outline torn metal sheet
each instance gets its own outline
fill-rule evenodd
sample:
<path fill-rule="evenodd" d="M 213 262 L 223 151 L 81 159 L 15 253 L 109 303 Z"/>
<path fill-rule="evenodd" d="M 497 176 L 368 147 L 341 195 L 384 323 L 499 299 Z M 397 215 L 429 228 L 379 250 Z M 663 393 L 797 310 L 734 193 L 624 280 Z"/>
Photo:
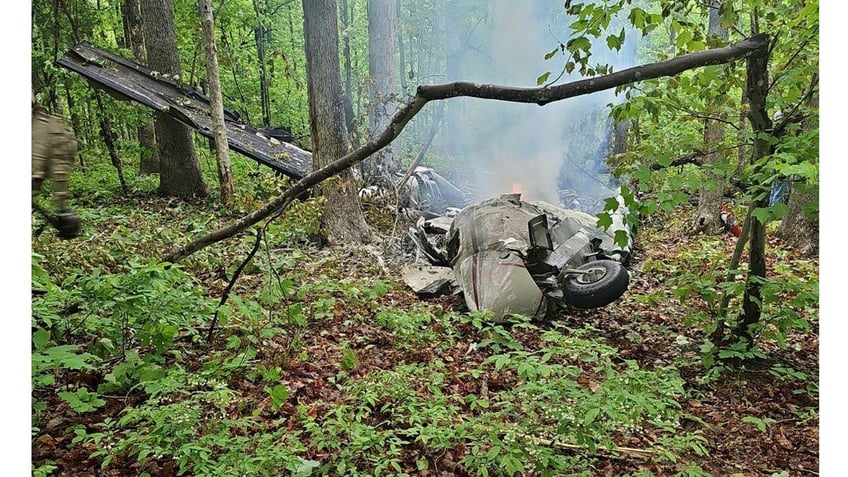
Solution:
<path fill-rule="evenodd" d="M 86 43 L 81 43 L 56 62 L 62 66 L 81 75 L 93 85 L 105 90 L 118 99 L 133 101 L 170 116 L 196 130 L 202 135 L 214 139 L 209 100 L 204 95 L 168 76 L 151 70 L 121 57 L 94 47 Z M 241 121 L 235 112 L 224 110 L 229 148 L 298 181 L 312 171 L 312 156 L 310 152 L 280 140 L 287 137 L 283 128 L 257 129 Z"/>
<path fill-rule="evenodd" d="M 403 186 L 404 198 L 404 207 L 430 212 L 436 215 L 445 214 L 449 208 L 463 207 L 466 203 L 465 195 L 453 184 L 430 168 L 418 166 Z"/>
<path fill-rule="evenodd" d="M 450 293 L 452 286 L 455 282 L 453 272 L 449 267 L 444 267 L 429 265 L 412 264 L 402 268 L 402 279 L 415 293 L 421 296 L 435 296 Z"/>
<path fill-rule="evenodd" d="M 413 220 L 419 217 L 427 219 L 438 218 L 442 216 L 452 217 L 467 204 L 466 196 L 459 188 L 430 168 L 417 166 L 403 184 L 399 184 L 405 175 L 401 172 L 395 173 L 388 182 L 369 185 L 359 190 L 359 198 L 365 202 L 388 205 L 395 203 L 395 194 L 397 194 L 397 204 L 413 216 Z"/>

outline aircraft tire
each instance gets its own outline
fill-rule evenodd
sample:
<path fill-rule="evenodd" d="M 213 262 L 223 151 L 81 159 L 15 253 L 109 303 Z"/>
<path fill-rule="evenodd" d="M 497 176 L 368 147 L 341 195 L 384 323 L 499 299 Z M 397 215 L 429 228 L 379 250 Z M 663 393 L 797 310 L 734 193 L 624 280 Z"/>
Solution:
<path fill-rule="evenodd" d="M 629 284 L 629 275 L 626 269 L 618 262 L 611 260 L 596 260 L 577 267 L 578 270 L 594 272 L 589 275 L 573 275 L 566 278 L 564 285 L 564 299 L 567 304 L 582 309 L 591 309 L 606 306 L 622 296 Z"/>

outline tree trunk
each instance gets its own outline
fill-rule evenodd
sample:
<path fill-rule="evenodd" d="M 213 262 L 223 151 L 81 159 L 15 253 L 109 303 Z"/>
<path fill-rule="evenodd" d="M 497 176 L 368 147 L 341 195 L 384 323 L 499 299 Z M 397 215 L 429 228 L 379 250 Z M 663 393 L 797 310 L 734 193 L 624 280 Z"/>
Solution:
<path fill-rule="evenodd" d="M 353 106 L 352 73 L 350 42 L 353 8 L 352 3 L 348 9 L 348 0 L 341 0 L 340 7 L 340 14 L 344 35 L 342 41 L 342 54 L 344 66 L 344 96 L 345 118 L 347 133 L 351 146 L 355 148 L 359 146 L 360 140 L 355 125 L 355 114 Z"/>
<path fill-rule="evenodd" d="M 267 2 L 262 0 L 254 0 L 253 3 L 255 13 L 257 17 L 257 25 L 254 29 L 254 36 L 257 49 L 257 55 L 259 70 L 260 90 L 260 94 L 262 114 L 262 124 L 267 127 L 271 127 L 270 88 L 270 78 L 267 71 L 267 61 L 266 48 L 271 44 L 271 30 L 267 23 L 270 19 L 266 18 L 268 11 Z"/>
<path fill-rule="evenodd" d="M 405 96 L 408 94 L 408 87 L 406 69 L 405 47 L 403 33 L 403 24 L 401 14 L 401 0 L 396 0 L 397 26 L 398 46 L 400 58 L 399 73 L 402 94 Z"/>
<path fill-rule="evenodd" d="M 733 337 L 745 339 L 749 347 L 753 345 L 754 332 L 751 327 L 759 322 L 762 311 L 762 301 L 761 287 L 766 275 L 765 248 L 766 224 L 755 217 L 751 221 L 748 273 L 743 301 L 743 314 L 734 330 Z M 766 100 L 769 86 L 768 69 L 769 52 L 764 46 L 759 52 L 753 54 L 748 58 L 746 88 L 750 106 L 749 117 L 753 131 L 754 141 L 752 151 L 752 164 L 756 164 L 764 157 L 770 154 L 771 148 L 768 138 L 768 132 L 772 130 L 772 124 L 766 110 Z M 753 209 L 768 207 L 768 191 L 762 191 L 752 204 Z"/>
<path fill-rule="evenodd" d="M 111 162 L 116 169 L 123 194 L 126 196 L 129 192 L 123 173 L 122 163 L 115 146 L 114 130 L 105 108 L 103 104 L 100 91 L 95 91 L 95 96 L 99 111 L 99 124 L 102 138 L 109 154 Z"/>
<path fill-rule="evenodd" d="M 396 0 L 367 0 L 368 16 L 368 36 L 370 81 L 369 94 L 370 103 L 369 110 L 369 139 L 383 130 L 390 120 L 395 110 L 393 103 L 396 99 L 396 63 L 395 58 L 397 7 Z M 387 176 L 397 168 L 395 155 L 391 146 L 381 151 L 366 162 L 366 172 L 374 177 Z"/>
<path fill-rule="evenodd" d="M 189 197 L 196 196 L 205 197 L 208 193 L 202 178 L 199 162 L 194 148 L 190 129 L 162 112 L 154 112 L 155 132 L 160 159 L 160 177 L 159 194 L 166 196 Z M 181 73 L 174 26 L 173 14 L 169 0 L 140 0 L 142 24 L 149 67 L 163 74 L 177 75 Z"/>
<path fill-rule="evenodd" d="M 215 150 L 221 198 L 222 203 L 228 204 L 233 196 L 233 179 L 228 151 L 229 149 L 223 110 L 223 104 L 215 39 L 214 34 L 214 26 L 212 4 L 211 0 L 199 0 L 199 6 L 201 17 L 203 41 L 205 53 L 208 88 L 207 92 L 209 97 L 213 123 Z"/>
<path fill-rule="evenodd" d="M 777 233 L 789 245 L 796 248 L 804 255 L 817 255 L 819 244 L 819 220 L 818 213 L 812 214 L 807 213 L 806 208 L 818 202 L 818 184 L 798 183 L 793 183 L 789 197 L 787 214 L 783 219 Z M 803 125 L 806 130 L 818 127 L 817 121 L 818 115 L 810 115 Z M 811 95 L 807 105 L 811 108 L 818 110 L 818 95 Z M 818 149 L 817 144 L 812 147 Z"/>
<path fill-rule="evenodd" d="M 445 48 L 445 73 L 449 81 L 459 81 L 463 79 L 462 64 L 464 53 L 464 46 L 460 41 L 454 40 L 461 38 L 465 9 L 461 8 L 461 4 L 452 6 L 445 3 L 441 14 L 445 22 L 445 35 L 449 40 Z M 446 105 L 445 120 L 445 132 L 442 136 L 444 141 L 443 148 L 450 154 L 462 157 L 467 153 L 464 146 L 468 141 L 464 141 L 467 116 L 465 112 L 466 100 L 452 102 Z M 423 74 L 419 65 L 419 76 Z"/>
<path fill-rule="evenodd" d="M 127 41 L 136 60 L 142 64 L 146 64 L 146 58 L 140 14 L 139 0 L 125 0 L 123 6 L 123 17 Z M 137 127 L 137 133 L 140 150 L 140 174 L 146 174 L 159 173 L 159 157 L 156 145 L 154 125 L 152 120 L 148 120 Z"/>
<path fill-rule="evenodd" d="M 720 210 L 723 200 L 726 175 L 715 169 L 723 159 L 725 155 L 720 146 L 724 139 L 724 125 L 718 121 L 706 119 L 704 129 L 704 150 L 713 151 L 703 157 L 703 170 L 706 176 L 699 193 L 698 214 L 696 229 L 700 232 L 711 234 L 716 234 L 722 232 L 723 228 L 720 218 Z M 728 38 L 728 32 L 726 28 L 721 27 L 719 11 L 724 0 L 709 0 L 709 18 L 708 35 L 714 47 L 720 42 L 725 42 Z M 706 111 L 717 111 L 717 104 L 709 100 Z"/>
<path fill-rule="evenodd" d="M 346 154 L 347 148 L 338 51 L 338 28 L 336 0 L 302 0 L 304 15 L 304 26 L 307 66 L 307 83 L 311 133 L 313 146 L 313 170 L 318 170 Z M 339 180 L 322 184 L 321 192 L 327 199 L 321 221 L 323 232 L 331 244 L 366 243 L 370 241 L 370 233 L 359 205 L 357 192 L 350 170 L 339 173 Z"/>

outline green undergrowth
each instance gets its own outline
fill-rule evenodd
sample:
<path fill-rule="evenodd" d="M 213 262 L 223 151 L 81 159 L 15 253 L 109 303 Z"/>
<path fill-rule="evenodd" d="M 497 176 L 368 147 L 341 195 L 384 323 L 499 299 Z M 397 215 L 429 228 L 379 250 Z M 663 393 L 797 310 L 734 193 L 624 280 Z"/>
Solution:
<path fill-rule="evenodd" d="M 187 202 L 172 211 L 150 191 L 150 178 L 131 176 L 133 194 L 120 198 L 99 192 L 103 182 L 90 170 L 74 179 L 85 233 L 76 241 L 60 242 L 48 231 L 32 238 L 32 436 L 34 449 L 43 435 L 66 439 L 66 448 L 88 453 L 102 470 L 131 469 L 137 476 L 168 472 L 180 475 L 433 475 L 445 469 L 460 475 L 594 475 L 598 461 L 627 455 L 649 467 L 630 465 L 632 475 L 652 475 L 646 468 L 672 469 L 680 475 L 707 475 L 696 462 L 708 456 L 704 427 L 682 405 L 692 397 L 679 370 L 669 363 L 646 365 L 627 359 L 594 328 L 532 322 L 519 316 L 507 323 L 492 324 L 485 314 L 448 311 L 440 303 L 419 301 L 378 267 L 373 256 L 361 251 L 317 250 L 308 239 L 316 230 L 322 201 L 305 200 L 268 226 L 261 246 L 222 307 L 220 295 L 253 244 L 253 231 L 203 250 L 178 265 L 158 262 L 162 252 L 217 227 L 250 205 L 247 200 L 228 209 Z M 788 296 L 793 306 L 780 308 L 771 300 L 767 308 L 776 331 L 801 329 L 792 312 L 807 317 L 814 270 L 778 265 L 777 272 L 799 287 Z M 712 286 L 722 270 L 707 268 L 719 250 L 709 242 L 663 265 L 668 273 L 680 275 L 677 294 L 685 286 L 706 301 L 706 288 L 682 273 L 694 270 Z M 279 186 L 266 176 L 252 178 L 250 200 L 268 200 Z M 806 382 L 808 377 L 786 365 L 772 368 L 775 380 Z M 33 473 L 49 476 L 60 467 L 56 459 L 34 461 Z M 105 190 L 117 195 L 114 183 Z"/>

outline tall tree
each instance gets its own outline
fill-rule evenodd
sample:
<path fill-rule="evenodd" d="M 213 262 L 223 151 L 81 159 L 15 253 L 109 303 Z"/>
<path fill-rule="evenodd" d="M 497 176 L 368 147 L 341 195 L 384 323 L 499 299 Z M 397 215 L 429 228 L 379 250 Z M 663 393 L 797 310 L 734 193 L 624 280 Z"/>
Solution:
<path fill-rule="evenodd" d="M 223 110 L 223 104 L 215 39 L 213 13 L 211 0 L 199 0 L 199 6 L 201 17 L 203 41 L 205 53 L 208 90 L 207 92 L 210 99 L 219 183 L 221 199 L 224 204 L 229 203 L 233 195 L 233 179 L 228 151 L 229 149 Z"/>
<path fill-rule="evenodd" d="M 156 111 L 154 115 L 155 131 L 160 159 L 160 177 L 159 194 L 181 197 L 206 196 L 208 192 L 202 178 L 199 162 L 194 148 L 190 129 L 164 113 Z M 142 24 L 149 67 L 161 74 L 180 75 L 181 71 L 176 41 L 173 13 L 170 0 L 140 0 Z"/>
<path fill-rule="evenodd" d="M 704 128 L 704 148 L 709 151 L 704 157 L 703 163 L 707 179 L 700 188 L 699 195 L 697 229 L 709 233 L 716 233 L 722 230 L 719 214 L 723 199 L 726 177 L 721 171 L 720 163 L 726 154 L 720 148 L 724 138 L 724 124 L 719 120 L 705 119 Z M 721 25 L 720 11 L 724 0 L 709 0 L 708 5 L 709 14 L 708 39 L 713 47 L 722 46 L 728 39 L 728 30 Z M 716 101 L 710 100 L 707 104 L 707 111 L 718 110 Z"/>
<path fill-rule="evenodd" d="M 395 47 L 397 38 L 396 25 L 398 16 L 396 0 L 367 0 L 368 26 L 369 70 L 370 75 L 369 88 L 370 103 L 369 108 L 369 138 L 379 134 L 389 122 L 394 111 L 393 103 L 396 98 L 396 70 Z M 385 176 L 396 168 L 396 158 L 391 145 L 378 153 L 366 163 L 366 171 L 372 175 Z"/>
<path fill-rule="evenodd" d="M 126 42 L 132 51 L 135 58 L 140 64 L 146 64 L 146 56 L 140 14 L 139 0 L 125 0 L 123 4 L 123 18 Z M 158 173 L 159 169 L 159 157 L 156 145 L 154 124 L 152 120 L 145 121 L 137 127 L 137 134 L 140 147 L 140 174 Z"/>
<path fill-rule="evenodd" d="M 759 322 L 762 314 L 762 286 L 766 277 L 766 263 L 765 259 L 766 241 L 766 221 L 758 217 L 751 221 L 749 248 L 748 271 L 742 305 L 742 313 L 733 333 L 733 337 L 745 338 L 748 347 L 752 347 L 754 340 L 752 326 Z M 772 123 L 766 109 L 768 90 L 768 72 L 769 50 L 762 47 L 760 51 L 748 57 L 746 89 L 750 104 L 749 117 L 753 134 L 752 162 L 757 168 L 764 168 L 760 161 L 773 151 L 769 139 L 769 133 L 772 129 Z M 763 192 L 754 199 L 752 207 L 762 209 L 768 207 L 768 194 Z"/>
<path fill-rule="evenodd" d="M 270 85 L 271 78 L 268 72 L 267 49 L 271 44 L 271 30 L 269 14 L 269 6 L 267 0 L 253 0 L 254 11 L 257 17 L 257 24 L 254 30 L 254 35 L 257 51 L 257 57 L 259 69 L 260 92 L 260 96 L 262 111 L 262 122 L 263 126 L 271 126 Z"/>
<path fill-rule="evenodd" d="M 313 167 L 316 171 L 348 153 L 347 146 L 339 62 L 337 6 L 336 0 L 303 0 L 308 99 L 310 116 L 310 128 L 313 146 Z M 321 192 L 327 198 L 321 221 L 323 232 L 331 244 L 370 242 L 370 232 L 359 205 L 355 183 L 349 169 L 339 173 L 339 180 L 323 183 Z"/>

